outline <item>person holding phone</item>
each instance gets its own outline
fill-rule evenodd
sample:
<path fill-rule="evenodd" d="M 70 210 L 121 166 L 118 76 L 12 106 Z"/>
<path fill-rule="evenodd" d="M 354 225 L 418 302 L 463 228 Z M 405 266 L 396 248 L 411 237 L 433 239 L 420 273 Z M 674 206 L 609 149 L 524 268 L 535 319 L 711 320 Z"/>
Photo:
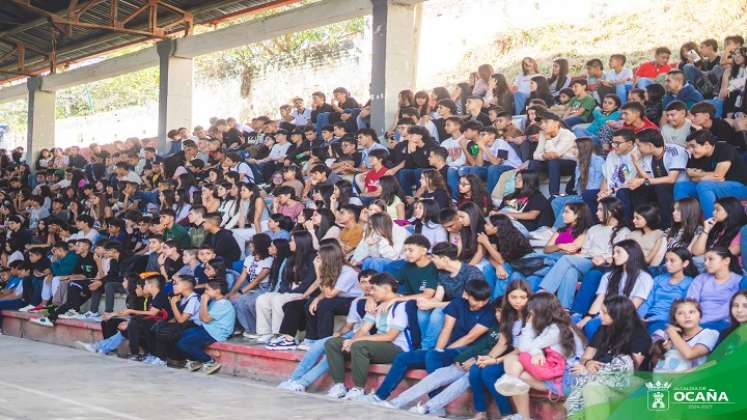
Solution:
<path fill-rule="evenodd" d="M 492 191 L 503 173 L 510 170 L 518 168 L 522 163 L 521 159 L 515 150 L 503 139 L 498 139 L 498 131 L 493 127 L 480 127 L 478 137 L 468 143 L 465 148 L 467 152 L 465 155 L 468 166 L 461 168 L 460 175 L 475 174 L 487 182 L 488 193 Z"/>

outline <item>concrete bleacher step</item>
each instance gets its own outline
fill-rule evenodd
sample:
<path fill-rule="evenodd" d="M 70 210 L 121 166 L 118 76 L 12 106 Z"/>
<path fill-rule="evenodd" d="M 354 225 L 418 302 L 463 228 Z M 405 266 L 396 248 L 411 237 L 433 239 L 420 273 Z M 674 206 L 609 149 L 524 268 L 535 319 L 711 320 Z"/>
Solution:
<path fill-rule="evenodd" d="M 272 351 L 241 338 L 211 345 L 208 352 L 222 364 L 221 374 L 248 378 L 253 380 L 270 384 L 277 384 L 288 378 L 305 353 L 300 351 Z M 3 319 L 2 329 L 3 334 L 42 342 L 70 347 L 74 347 L 75 341 L 92 342 L 102 339 L 100 323 L 78 320 L 58 320 L 54 328 L 45 327 L 34 324 L 28 321 L 39 315 L 10 311 L 2 311 Z M 532 398 L 532 419 L 545 420 L 559 420 L 565 418 L 562 404 L 554 403 L 544 398 Z M 473 415 L 471 391 L 468 391 L 447 407 L 448 414 L 459 416 L 469 416 Z M 366 385 L 367 390 L 376 389 L 389 371 L 389 365 L 373 364 L 369 370 L 369 375 Z M 396 395 L 428 374 L 423 370 L 412 370 L 407 373 L 405 380 L 392 394 Z M 332 385 L 331 378 L 327 375 L 310 387 L 309 392 L 323 393 Z M 494 412 L 492 418 L 499 418 L 494 404 L 490 409 Z M 349 373 L 346 377 L 346 383 L 349 387 L 352 382 Z M 126 348 L 121 348 L 120 353 L 124 355 Z"/>

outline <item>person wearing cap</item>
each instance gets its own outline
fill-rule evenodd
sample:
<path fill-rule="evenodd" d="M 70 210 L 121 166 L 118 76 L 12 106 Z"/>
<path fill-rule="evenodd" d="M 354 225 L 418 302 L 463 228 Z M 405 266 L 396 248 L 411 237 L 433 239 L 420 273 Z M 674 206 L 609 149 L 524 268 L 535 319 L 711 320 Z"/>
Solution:
<path fill-rule="evenodd" d="M 549 192 L 553 197 L 560 194 L 560 181 L 561 175 L 570 175 L 571 179 L 566 186 L 566 193 L 570 193 L 575 183 L 573 177 L 575 171 L 577 155 L 577 150 L 575 141 L 576 137 L 570 130 L 562 127 L 560 117 L 550 112 L 546 112 L 541 115 L 539 139 L 537 147 L 533 155 L 533 160 L 529 161 L 529 169 L 546 173 L 549 178 Z"/>

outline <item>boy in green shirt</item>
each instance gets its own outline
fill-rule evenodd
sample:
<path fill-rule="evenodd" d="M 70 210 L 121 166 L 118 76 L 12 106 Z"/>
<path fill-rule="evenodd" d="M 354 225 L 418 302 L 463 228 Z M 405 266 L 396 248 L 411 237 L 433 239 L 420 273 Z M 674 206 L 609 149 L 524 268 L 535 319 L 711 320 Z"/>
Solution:
<path fill-rule="evenodd" d="M 597 105 L 595 99 L 587 91 L 587 81 L 583 79 L 572 81 L 571 87 L 575 96 L 570 100 L 568 108 L 563 116 L 563 120 L 569 129 L 578 124 L 589 123 L 592 112 Z"/>

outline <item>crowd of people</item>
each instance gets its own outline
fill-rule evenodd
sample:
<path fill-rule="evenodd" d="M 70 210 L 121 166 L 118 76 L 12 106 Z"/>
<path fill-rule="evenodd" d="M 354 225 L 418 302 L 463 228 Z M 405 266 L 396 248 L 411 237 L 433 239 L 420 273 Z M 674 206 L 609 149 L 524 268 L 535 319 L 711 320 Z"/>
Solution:
<path fill-rule="evenodd" d="M 528 420 L 530 389 L 563 398 L 570 416 L 620 396 L 636 371 L 685 372 L 696 368 L 747 320 L 747 292 L 741 251 L 747 242 L 747 164 L 746 50 L 742 36 L 729 36 L 721 45 L 713 39 L 682 45 L 677 64 L 666 47 L 656 49 L 654 59 L 631 70 L 622 54 L 610 56 L 607 71 L 599 58 L 586 62 L 586 75 L 570 75 L 568 59 L 556 58 L 551 75 L 541 75 L 536 60 L 524 58 L 521 74 L 510 83 L 487 64 L 452 89 L 400 93 L 397 120 L 381 139 L 370 126 L 370 103 L 361 104 L 344 88 L 312 94 L 310 107 L 299 97 L 280 107 L 280 119 L 260 116 L 243 125 L 233 118 L 211 120 L 209 126 L 171 130 L 165 146 L 134 138 L 104 146 L 43 150 L 29 163 L 21 150 L 0 152 L 1 308 L 36 313 L 32 322 L 52 329 L 60 318 L 101 322 L 103 341 L 78 344 L 89 351 L 107 355 L 127 343 L 132 361 L 213 373 L 222 367 L 205 349 L 235 335 L 272 350 L 304 350 L 304 359 L 280 388 L 302 392 L 328 373 L 334 383 L 327 395 L 442 416 L 446 405 L 471 389 L 476 419 L 486 419 L 488 402 L 492 397 L 503 416 Z M 382 384 L 367 394 L 365 388 L 370 364 L 392 364 Z M 392 399 L 392 394 L 410 369 L 426 369 L 429 375 Z M 351 360 L 352 387 L 345 386 L 345 360 Z M 120 294 L 126 295 L 126 309 L 114 308 Z M 346 318 L 336 329 L 335 317 Z"/>

